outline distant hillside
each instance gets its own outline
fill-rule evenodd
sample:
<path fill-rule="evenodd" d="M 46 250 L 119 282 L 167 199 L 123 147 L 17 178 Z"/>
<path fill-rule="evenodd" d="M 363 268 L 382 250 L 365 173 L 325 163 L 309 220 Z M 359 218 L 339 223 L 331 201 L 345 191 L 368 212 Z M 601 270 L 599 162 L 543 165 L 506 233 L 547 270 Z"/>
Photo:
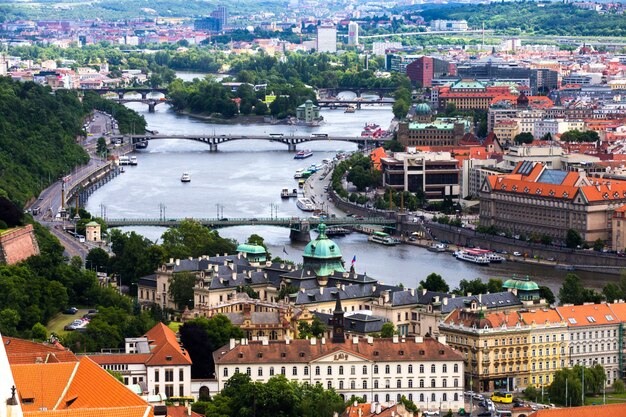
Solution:
<path fill-rule="evenodd" d="M 438 19 L 467 20 L 470 26 L 476 28 L 482 27 L 483 21 L 486 29 L 493 29 L 501 33 L 516 34 L 564 35 L 581 36 L 626 36 L 626 17 L 622 15 L 608 14 L 601 15 L 596 12 L 584 10 L 568 4 L 540 4 L 533 2 L 509 2 L 507 3 L 492 3 L 488 5 L 461 5 L 454 7 L 437 8 L 425 10 L 420 14 L 427 21 Z"/>

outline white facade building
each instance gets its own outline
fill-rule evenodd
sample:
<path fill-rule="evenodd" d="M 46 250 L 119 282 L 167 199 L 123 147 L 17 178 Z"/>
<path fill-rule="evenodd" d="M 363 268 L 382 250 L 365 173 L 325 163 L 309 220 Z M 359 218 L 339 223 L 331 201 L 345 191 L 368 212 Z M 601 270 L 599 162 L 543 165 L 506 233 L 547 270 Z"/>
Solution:
<path fill-rule="evenodd" d="M 352 45 L 353 46 L 359 45 L 359 26 L 357 22 L 350 22 L 348 26 L 348 45 Z"/>
<path fill-rule="evenodd" d="M 401 42 L 392 42 L 387 41 L 383 42 L 373 42 L 372 45 L 372 53 L 377 56 L 383 56 L 385 55 L 387 50 L 392 49 L 398 49 L 402 48 L 402 46 Z"/>
<path fill-rule="evenodd" d="M 322 25 L 317 27 L 317 52 L 324 52 L 335 53 L 337 50 L 337 31 L 335 26 L 326 26 Z"/>

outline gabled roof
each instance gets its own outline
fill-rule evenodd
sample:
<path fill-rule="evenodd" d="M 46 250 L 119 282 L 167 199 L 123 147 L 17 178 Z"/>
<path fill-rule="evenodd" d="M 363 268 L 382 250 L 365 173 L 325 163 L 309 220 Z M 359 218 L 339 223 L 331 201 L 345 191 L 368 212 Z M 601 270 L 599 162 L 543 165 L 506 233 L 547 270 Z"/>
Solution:
<path fill-rule="evenodd" d="M 174 332 L 163 323 L 158 323 L 144 335 L 148 338 L 150 345 L 152 356 L 146 363 L 147 366 L 174 365 L 190 365 L 192 362 L 187 351 L 182 349 L 178 341 Z"/>
<path fill-rule="evenodd" d="M 607 303 L 602 303 L 600 304 L 591 304 L 571 306 L 560 306 L 555 308 L 559 314 L 568 325 L 568 327 L 596 326 L 599 325 L 619 325 L 619 319 Z"/>
<path fill-rule="evenodd" d="M 152 408 L 142 399 L 127 388 L 88 357 L 84 357 L 78 362 L 68 363 L 15 365 L 11 367 L 15 379 L 17 390 L 25 417 L 42 416 L 81 417 L 101 416 L 146 417 L 153 415 Z"/>

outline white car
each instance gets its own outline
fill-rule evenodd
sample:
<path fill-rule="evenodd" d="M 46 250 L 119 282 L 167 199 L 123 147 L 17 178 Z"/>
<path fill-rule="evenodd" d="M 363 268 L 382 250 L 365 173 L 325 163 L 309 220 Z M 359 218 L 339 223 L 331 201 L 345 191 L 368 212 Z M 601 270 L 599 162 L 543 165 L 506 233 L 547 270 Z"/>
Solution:
<path fill-rule="evenodd" d="M 439 412 L 437 411 L 431 411 L 425 410 L 422 415 L 425 417 L 437 417 L 439 416 Z"/>
<path fill-rule="evenodd" d="M 514 254 L 513 255 L 517 257 L 523 256 L 522 255 L 520 252 L 516 251 L 512 253 Z"/>

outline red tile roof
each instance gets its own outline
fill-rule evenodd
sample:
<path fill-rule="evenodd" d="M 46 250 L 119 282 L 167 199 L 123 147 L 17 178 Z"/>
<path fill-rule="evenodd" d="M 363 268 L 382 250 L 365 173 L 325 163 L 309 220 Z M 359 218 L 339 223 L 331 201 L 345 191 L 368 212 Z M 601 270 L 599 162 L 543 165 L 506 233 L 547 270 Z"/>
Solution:
<path fill-rule="evenodd" d="M 153 415 L 152 408 L 142 399 L 87 357 L 83 357 L 79 362 L 68 363 L 44 364 L 12 365 L 11 369 L 13 374 L 25 417 L 57 415 L 64 417 L 118 416 L 129 417 L 147 417 Z M 50 411 L 39 411 L 44 408 Z"/>
<path fill-rule="evenodd" d="M 55 344 L 41 343 L 10 337 L 3 336 L 9 364 L 48 363 L 71 362 L 79 361 L 71 351 L 67 350 L 59 343 Z"/>
<path fill-rule="evenodd" d="M 188 410 L 186 407 L 182 406 L 167 406 L 167 417 L 203 417 L 203 415 L 195 412 L 191 411 L 191 414 L 188 414 Z"/>
<path fill-rule="evenodd" d="M 152 356 L 145 364 L 149 366 L 172 365 L 191 365 L 192 362 L 187 351 L 182 349 L 173 331 L 163 323 L 159 323 L 148 331 L 145 336 L 147 337 L 150 345 Z"/>
<path fill-rule="evenodd" d="M 577 327 L 593 325 L 615 325 L 619 324 L 619 320 L 617 316 L 605 302 L 601 304 L 593 304 L 570 306 L 564 306 L 556 307 L 556 309 L 559 314 L 570 327 Z"/>
<path fill-rule="evenodd" d="M 152 355 L 150 354 L 134 354 L 109 354 L 89 355 L 89 358 L 95 362 L 100 365 L 117 364 L 143 364 L 148 362 Z"/>
<path fill-rule="evenodd" d="M 597 416 L 606 417 L 622 417 L 626 416 L 626 404 L 622 403 L 623 404 L 612 404 L 592 406 L 585 406 L 556 409 L 540 410 L 533 412 L 529 417 L 599 417 Z"/>
<path fill-rule="evenodd" d="M 264 346 L 261 341 L 249 341 L 247 345 L 238 344 L 231 350 L 227 344 L 213 353 L 215 364 L 246 364 L 252 361 L 261 361 L 265 363 L 307 363 L 320 358 L 339 353 L 344 353 L 357 356 L 368 360 L 387 361 L 391 360 L 402 361 L 414 361 L 463 360 L 462 356 L 452 348 L 431 338 L 424 338 L 422 343 L 416 343 L 414 339 L 410 338 L 403 342 L 394 343 L 392 339 L 382 339 L 374 338 L 371 344 L 362 338 L 355 344 L 352 340 L 348 340 L 344 343 L 334 343 L 327 340 L 323 345 L 319 339 L 314 345 L 308 340 L 292 340 L 288 346 L 284 341 L 269 341 L 269 344 Z M 263 359 L 259 359 L 258 353 L 263 353 Z"/>

